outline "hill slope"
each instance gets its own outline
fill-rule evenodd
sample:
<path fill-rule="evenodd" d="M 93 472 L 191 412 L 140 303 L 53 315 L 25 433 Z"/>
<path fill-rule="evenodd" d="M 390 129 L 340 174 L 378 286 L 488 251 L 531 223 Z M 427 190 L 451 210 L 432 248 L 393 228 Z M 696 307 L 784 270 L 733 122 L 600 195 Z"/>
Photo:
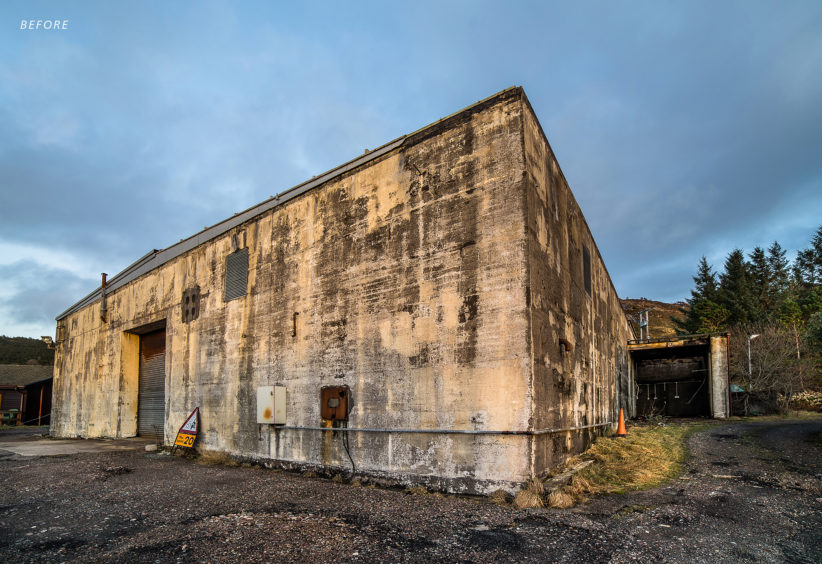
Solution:
<path fill-rule="evenodd" d="M 11 364 L 24 365 L 28 364 L 51 365 L 54 363 L 54 350 L 49 348 L 45 343 L 38 339 L 22 337 L 12 337 L 0 336 L 0 364 Z"/>
<path fill-rule="evenodd" d="M 687 304 L 683 302 L 673 303 L 668 303 L 651 300 L 645 298 L 633 299 L 626 298 L 620 300 L 623 309 L 631 320 L 635 331 L 639 336 L 638 315 L 640 311 L 650 308 L 649 318 L 650 334 L 652 338 L 672 337 L 676 335 L 676 325 L 673 318 L 682 319 L 681 308 L 687 308 Z"/>

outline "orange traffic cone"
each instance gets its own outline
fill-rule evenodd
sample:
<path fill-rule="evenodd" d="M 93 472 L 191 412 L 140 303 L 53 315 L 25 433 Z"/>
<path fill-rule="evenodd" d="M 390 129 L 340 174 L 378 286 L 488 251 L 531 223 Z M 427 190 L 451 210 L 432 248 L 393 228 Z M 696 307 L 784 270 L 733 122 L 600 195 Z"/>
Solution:
<path fill-rule="evenodd" d="M 615 437 L 623 437 L 627 436 L 624 416 L 622 407 L 620 408 L 619 417 L 618 427 Z"/>

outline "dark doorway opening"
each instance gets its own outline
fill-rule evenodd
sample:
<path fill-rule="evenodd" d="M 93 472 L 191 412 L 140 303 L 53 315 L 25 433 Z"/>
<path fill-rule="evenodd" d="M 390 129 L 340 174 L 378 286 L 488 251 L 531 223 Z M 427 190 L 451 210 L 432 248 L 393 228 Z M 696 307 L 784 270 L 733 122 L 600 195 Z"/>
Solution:
<path fill-rule="evenodd" d="M 649 417 L 656 415 L 679 417 L 710 416 L 710 343 L 696 340 L 680 346 L 640 348 L 632 345 L 631 356 L 634 364 L 636 408 L 637 416 Z"/>

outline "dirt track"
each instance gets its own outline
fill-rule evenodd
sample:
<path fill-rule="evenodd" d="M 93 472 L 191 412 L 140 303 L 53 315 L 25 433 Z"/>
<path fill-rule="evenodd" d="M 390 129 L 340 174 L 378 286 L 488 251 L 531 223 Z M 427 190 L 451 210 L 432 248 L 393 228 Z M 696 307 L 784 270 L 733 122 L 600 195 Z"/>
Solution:
<path fill-rule="evenodd" d="M 317 561 L 412 561 L 659 562 L 822 562 L 822 420 L 789 422 L 739 423 L 715 427 L 690 439 L 692 456 L 681 479 L 656 490 L 602 498 L 572 510 L 517 510 L 474 499 L 432 495 L 411 495 L 395 490 L 355 486 L 254 467 L 207 466 L 191 460 L 135 451 L 114 451 L 54 457 L 26 458 L 0 450 L 0 561 Z"/>

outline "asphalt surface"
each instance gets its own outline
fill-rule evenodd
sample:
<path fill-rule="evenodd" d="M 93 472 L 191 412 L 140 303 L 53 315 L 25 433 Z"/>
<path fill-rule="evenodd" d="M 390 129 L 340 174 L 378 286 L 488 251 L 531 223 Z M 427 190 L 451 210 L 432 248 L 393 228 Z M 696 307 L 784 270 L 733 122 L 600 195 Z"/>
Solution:
<path fill-rule="evenodd" d="M 60 440 L 48 438 L 48 427 L 20 427 L 0 430 L 0 458 L 7 458 L 14 455 L 25 457 L 34 457 L 64 455 L 100 452 L 112 450 L 144 450 L 145 445 L 154 443 L 150 440 L 138 438 L 112 440 L 95 439 L 81 440 Z"/>
<path fill-rule="evenodd" d="M 341 562 L 485 562 L 489 560 L 531 562 L 822 562 L 822 420 L 738 423 L 714 427 L 690 438 L 691 456 L 681 477 L 658 489 L 600 498 L 571 510 L 542 509 L 521 511 L 474 498 L 409 494 L 399 490 L 354 485 L 256 467 L 230 467 L 132 449 L 85 452 L 55 456 L 25 456 L 8 449 L 0 449 L 0 561 L 17 562 L 107 561 L 148 562 Z M 0 432 L 0 442 L 38 441 L 39 437 L 12 436 Z"/>

